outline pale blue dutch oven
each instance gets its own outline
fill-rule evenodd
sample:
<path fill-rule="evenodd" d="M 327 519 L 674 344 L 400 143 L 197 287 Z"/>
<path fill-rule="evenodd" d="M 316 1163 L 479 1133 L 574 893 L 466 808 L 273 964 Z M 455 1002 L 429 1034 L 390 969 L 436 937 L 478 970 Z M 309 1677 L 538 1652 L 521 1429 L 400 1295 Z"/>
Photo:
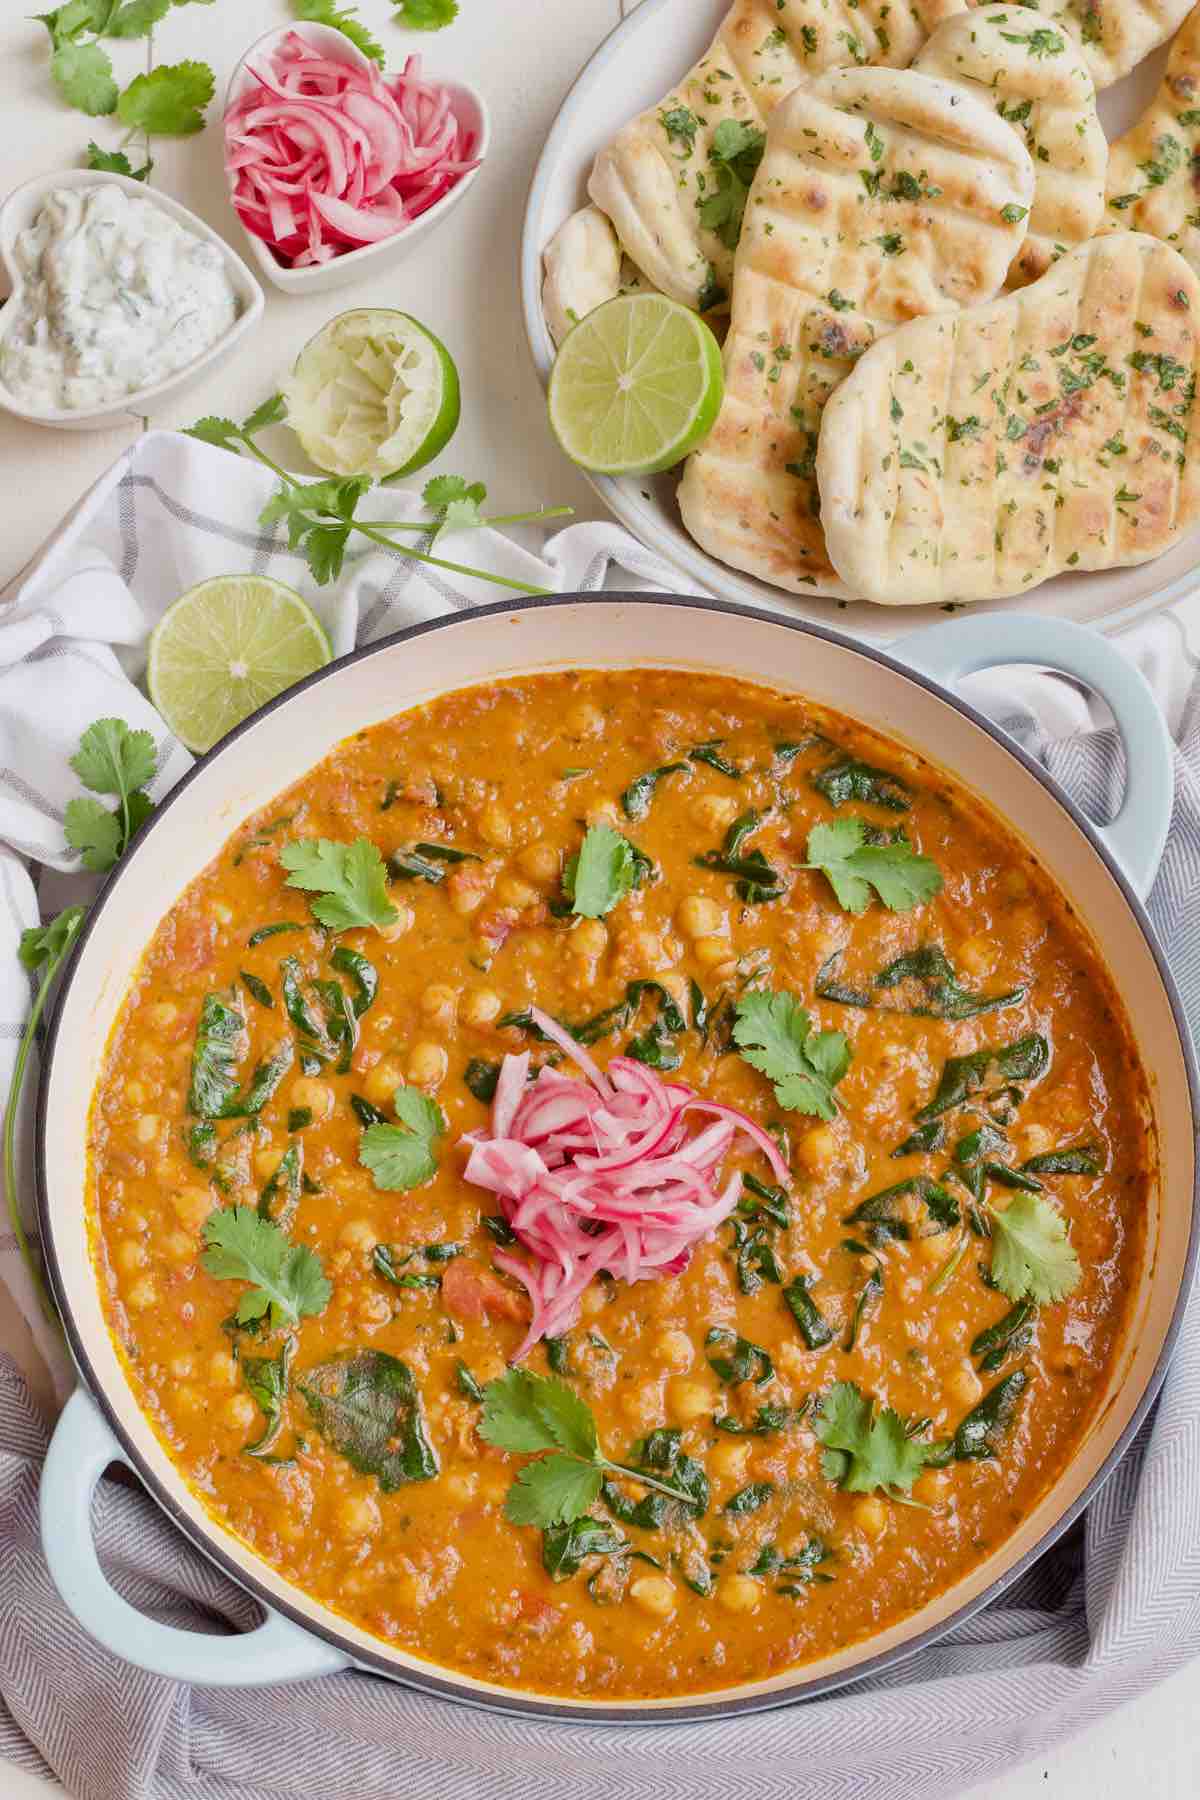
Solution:
<path fill-rule="evenodd" d="M 1077 1517 L 1114 1467 L 1150 1406 L 1164 1375 L 1196 1257 L 1196 1070 L 1179 999 L 1142 907 L 1163 849 L 1172 806 L 1172 745 L 1143 677 L 1105 640 L 1080 627 L 1024 615 L 978 616 L 917 632 L 890 655 L 828 629 L 705 601 L 601 594 L 487 608 L 420 626 L 346 657 L 268 706 L 203 759 L 148 823 L 91 912 L 51 1026 L 38 1120 L 38 1199 L 42 1240 L 81 1383 L 58 1423 L 41 1489 L 42 1535 L 50 1570 L 66 1602 L 97 1641 L 132 1663 L 181 1681 L 234 1687 L 289 1681 L 356 1666 L 447 1697 L 521 1714 L 666 1723 L 768 1707 L 827 1690 L 906 1657 L 998 1594 Z M 954 773 L 1005 817 L 1066 890 L 1114 975 L 1150 1078 L 1160 1179 L 1128 1335 L 1097 1413 L 1067 1470 L 1013 1536 L 970 1575 L 911 1618 L 860 1645 L 768 1679 L 685 1701 L 601 1703 L 517 1693 L 433 1666 L 380 1642 L 288 1583 L 211 1517 L 181 1479 L 133 1398 L 107 1330 L 92 1269 L 84 1208 L 87 1108 L 115 1016 L 153 926 L 238 825 L 351 733 L 459 686 L 552 667 L 662 666 L 729 673 L 805 695 L 883 729 Z M 266 1623 L 240 1637 L 201 1636 L 162 1625 L 137 1612 L 108 1584 L 95 1555 L 88 1513 L 98 1479 L 111 1462 L 124 1462 L 193 1543 L 265 1606 Z M 1007 664 L 1044 664 L 1074 677 L 1108 701 L 1124 743 L 1129 779 L 1123 806 L 1111 825 L 1094 829 L 1034 761 L 951 689 L 967 673 Z"/>

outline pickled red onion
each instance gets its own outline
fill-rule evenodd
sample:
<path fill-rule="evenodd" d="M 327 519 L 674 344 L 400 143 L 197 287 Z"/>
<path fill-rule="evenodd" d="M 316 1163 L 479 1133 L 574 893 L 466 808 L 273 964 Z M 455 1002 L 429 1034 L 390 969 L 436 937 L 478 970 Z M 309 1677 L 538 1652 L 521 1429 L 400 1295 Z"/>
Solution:
<path fill-rule="evenodd" d="M 683 1083 L 670 1083 L 633 1059 L 614 1056 L 603 1071 L 571 1036 L 539 1009 L 530 1008 L 534 1024 L 581 1069 L 583 1081 L 546 1066 L 529 1082 L 529 1054 L 505 1056 L 498 1076 L 489 1130 L 467 1134 L 466 1180 L 498 1195 L 504 1217 L 525 1253 L 496 1252 L 493 1263 L 525 1286 L 533 1309 L 529 1330 L 512 1360 L 519 1363 L 539 1339 L 558 1336 L 577 1321 L 581 1295 L 602 1271 L 631 1283 L 683 1271 L 697 1242 L 711 1234 L 736 1207 L 743 1179 L 735 1172 L 719 1191 L 715 1185 L 719 1166 L 741 1137 L 766 1157 L 778 1182 L 789 1181 L 787 1166 L 771 1136 L 735 1108 L 705 1100 Z M 690 1136 L 685 1121 L 694 1113 L 712 1120 Z"/>
<path fill-rule="evenodd" d="M 247 67 L 248 85 L 225 113 L 226 164 L 233 204 L 247 229 L 268 243 L 280 260 L 296 268 L 320 263 L 403 230 L 475 167 L 473 135 L 456 116 L 448 89 L 422 78 L 420 56 L 409 57 L 400 75 L 386 79 L 372 63 L 362 68 L 321 55 L 294 32 L 276 47 L 268 67 Z"/>

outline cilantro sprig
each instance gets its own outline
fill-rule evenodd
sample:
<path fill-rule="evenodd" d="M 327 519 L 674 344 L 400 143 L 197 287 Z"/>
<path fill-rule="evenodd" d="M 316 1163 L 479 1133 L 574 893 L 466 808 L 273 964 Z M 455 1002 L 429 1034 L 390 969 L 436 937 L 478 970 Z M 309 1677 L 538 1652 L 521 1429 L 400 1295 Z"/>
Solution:
<path fill-rule="evenodd" d="M 578 857 L 572 859 L 566 877 L 571 899 L 571 912 L 577 916 L 599 918 L 608 914 L 638 883 L 637 855 L 630 841 L 607 825 L 600 825 L 587 829 Z"/>
<path fill-rule="evenodd" d="M 381 69 L 385 68 L 386 60 L 385 51 L 358 16 L 354 7 L 339 8 L 334 0 L 291 0 L 291 9 L 295 18 L 302 21 L 320 23 L 340 32 Z"/>
<path fill-rule="evenodd" d="M 385 865 L 377 847 L 368 839 L 361 837 L 348 844 L 322 838 L 294 840 L 281 846 L 280 862 L 288 872 L 287 885 L 320 897 L 310 900 L 311 909 L 318 922 L 335 932 L 371 927 L 382 928 L 394 923 L 399 914 L 388 896 Z"/>
<path fill-rule="evenodd" d="M 459 13 L 458 0 L 399 0 L 396 12 L 396 22 L 410 29 L 425 31 L 434 31 L 442 29 L 451 24 Z"/>
<path fill-rule="evenodd" d="M 113 812 L 94 799 L 74 798 L 66 807 L 64 829 L 68 845 L 81 852 L 84 868 L 101 874 L 113 866 L 154 806 L 144 788 L 156 773 L 157 755 L 153 738 L 148 730 L 132 730 L 119 718 L 99 719 L 86 730 L 69 765 L 93 793 L 115 796 L 120 804 Z"/>
<path fill-rule="evenodd" d="M 216 1208 L 205 1222 L 202 1233 L 205 1248 L 199 1260 L 207 1272 L 219 1279 L 241 1279 L 250 1284 L 237 1303 L 234 1316 L 238 1324 L 251 1324 L 267 1316 L 273 1326 L 298 1324 L 302 1316 L 320 1314 L 328 1303 L 333 1290 L 317 1257 L 306 1245 L 293 1245 L 277 1224 L 260 1217 L 254 1207 Z"/>
<path fill-rule="evenodd" d="M 520 1470 L 505 1502 L 505 1515 L 513 1524 L 545 1527 L 569 1523 L 585 1515 L 600 1495 L 606 1472 L 623 1475 L 684 1505 L 693 1506 L 695 1497 L 644 1472 L 612 1461 L 601 1451 L 595 1420 L 586 1402 L 566 1383 L 554 1377 L 540 1377 L 522 1369 L 513 1368 L 484 1387 L 483 1415 L 478 1427 L 481 1438 L 498 1449 L 539 1457 Z"/>
<path fill-rule="evenodd" d="M 778 1104 L 788 1109 L 833 1120 L 838 1111 L 834 1088 L 848 1070 L 852 1053 L 847 1039 L 840 1031 L 815 1031 L 808 1013 L 791 993 L 761 990 L 748 992 L 737 1003 L 732 1035 L 743 1059 L 771 1079 Z"/>
<path fill-rule="evenodd" d="M 925 1467 L 945 1461 L 945 1447 L 919 1440 L 902 1417 L 888 1406 L 877 1412 L 875 1400 L 852 1383 L 839 1380 L 829 1389 L 813 1422 L 813 1432 L 825 1447 L 821 1467 L 826 1477 L 847 1492 L 868 1493 L 880 1490 L 892 1498 L 911 1504 L 910 1489 Z"/>
<path fill-rule="evenodd" d="M 186 4 L 189 0 L 66 0 L 66 4 L 36 18 L 45 26 L 51 41 L 51 75 L 61 96 L 71 106 L 93 117 L 116 115 L 129 130 L 169 136 L 191 135 L 203 128 L 205 112 L 216 86 L 211 68 L 194 60 L 159 67 L 133 79 L 123 91 L 117 84 L 110 56 L 100 40 L 129 40 L 147 37 L 174 5 Z M 106 168 L 108 172 L 133 173 L 115 165 L 92 162 L 89 166 Z"/>
<path fill-rule="evenodd" d="M 1004 1295 L 1015 1301 L 1029 1299 L 1043 1305 L 1067 1299 L 1082 1279 L 1082 1269 L 1077 1253 L 1071 1245 L 1065 1220 L 1051 1204 L 1034 1194 L 1019 1191 L 1004 1210 L 988 1209 L 992 1238 L 991 1279 Z"/>
<path fill-rule="evenodd" d="M 446 1129 L 445 1119 L 438 1104 L 415 1088 L 401 1086 L 394 1095 L 394 1106 L 400 1125 L 374 1121 L 364 1130 L 359 1149 L 359 1162 L 371 1172 L 377 1190 L 400 1191 L 414 1188 L 433 1178 L 438 1166 L 433 1147 L 436 1140 Z"/>
<path fill-rule="evenodd" d="M 220 415 L 207 415 L 185 430 L 184 434 L 239 455 L 245 452 L 271 470 L 281 483 L 258 517 L 264 529 L 285 524 L 289 549 L 302 555 L 318 585 L 325 585 L 339 578 L 352 531 L 390 551 L 448 571 L 523 593 L 546 596 L 550 590 L 510 577 L 451 561 L 392 538 L 391 533 L 431 534 L 434 543 L 443 532 L 547 520 L 572 514 L 568 506 L 545 507 L 513 514 L 484 516 L 480 509 L 487 487 L 454 475 L 437 476 L 427 482 L 421 498 L 435 515 L 434 522 L 367 520 L 357 515 L 360 504 L 375 483 L 368 475 L 300 481 L 269 456 L 257 442 L 257 433 L 287 418 L 283 394 L 273 394 L 240 423 Z"/>
<path fill-rule="evenodd" d="M 884 905 L 892 911 L 908 911 L 932 898 L 943 886 L 943 877 L 933 860 L 916 852 L 903 839 L 884 843 L 872 842 L 869 828 L 863 819 L 852 816 L 815 826 L 808 835 L 805 867 L 825 874 L 842 909 L 860 915 L 870 903 L 873 890 Z"/>

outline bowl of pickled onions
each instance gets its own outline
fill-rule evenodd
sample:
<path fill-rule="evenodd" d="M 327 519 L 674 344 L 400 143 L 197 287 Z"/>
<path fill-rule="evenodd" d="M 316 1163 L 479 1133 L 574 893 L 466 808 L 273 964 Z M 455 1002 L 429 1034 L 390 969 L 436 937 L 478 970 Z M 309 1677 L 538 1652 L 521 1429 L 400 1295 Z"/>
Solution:
<path fill-rule="evenodd" d="M 225 163 L 231 202 L 264 275 L 285 291 L 318 291 L 345 285 L 374 265 L 401 256 L 465 195 L 486 155 L 489 131 L 485 103 L 469 84 L 437 80 L 424 73 L 420 56 L 410 56 L 398 72 L 385 73 L 335 28 L 304 22 L 270 31 L 249 48 L 231 77 L 224 114 Z"/>

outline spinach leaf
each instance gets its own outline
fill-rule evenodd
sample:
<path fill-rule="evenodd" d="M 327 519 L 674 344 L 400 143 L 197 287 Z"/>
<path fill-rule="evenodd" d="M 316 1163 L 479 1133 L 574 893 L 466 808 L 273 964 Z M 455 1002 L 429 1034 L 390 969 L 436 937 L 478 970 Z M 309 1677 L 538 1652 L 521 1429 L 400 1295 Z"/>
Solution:
<path fill-rule="evenodd" d="M 270 938 L 279 934 L 292 932 L 307 929 L 302 923 L 291 921 L 282 921 L 263 926 L 254 931 L 247 941 L 247 947 L 256 947 Z"/>
<path fill-rule="evenodd" d="M 835 808 L 851 803 L 874 804 L 895 812 L 910 810 L 907 785 L 896 775 L 848 757 L 842 757 L 810 776 L 811 785 Z"/>
<path fill-rule="evenodd" d="M 990 1373 L 998 1369 L 1006 1358 L 1027 1348 L 1033 1337 L 1032 1321 L 1036 1318 L 1036 1307 L 1028 1300 L 1020 1300 L 1001 1319 L 977 1333 L 970 1347 L 970 1355 L 982 1358 L 979 1371 Z"/>
<path fill-rule="evenodd" d="M 459 850 L 450 845 L 421 842 L 409 848 L 396 850 L 389 859 L 389 872 L 394 880 L 421 880 L 433 885 L 439 884 L 445 880 L 449 865 L 455 865 L 467 860 L 482 861 L 477 854 Z"/>
<path fill-rule="evenodd" d="M 543 1565 L 554 1581 L 561 1581 L 578 1573 L 584 1558 L 594 1555 L 612 1555 L 628 1549 L 628 1540 L 613 1527 L 591 1516 L 586 1516 L 567 1523 L 548 1526 L 543 1531 Z"/>
<path fill-rule="evenodd" d="M 735 1265 L 738 1284 L 741 1292 L 749 1296 L 757 1293 L 765 1281 L 777 1284 L 782 1283 L 782 1273 L 774 1250 L 769 1239 L 766 1226 L 750 1227 L 741 1219 L 736 1217 L 731 1220 L 734 1246 L 736 1252 Z"/>
<path fill-rule="evenodd" d="M 835 1578 L 820 1570 L 819 1565 L 831 1559 L 833 1553 L 821 1539 L 810 1538 L 802 1550 L 791 1555 L 783 1555 L 772 1541 L 762 1545 L 754 1563 L 744 1571 L 751 1576 L 783 1576 L 796 1585 L 780 1585 L 775 1592 L 794 1597 L 803 1591 L 803 1587 L 814 1581 L 830 1582 Z"/>
<path fill-rule="evenodd" d="M 898 1146 L 890 1153 L 893 1160 L 916 1154 L 928 1154 L 940 1149 L 944 1141 L 945 1132 L 943 1124 L 937 1120 L 931 1120 L 916 1129 Z"/>
<path fill-rule="evenodd" d="M 297 957 L 286 957 L 280 964 L 281 985 L 285 1009 L 297 1032 L 301 1066 L 305 1074 L 316 1074 L 323 1064 L 334 1059 L 336 1046 L 330 1037 L 323 1020 L 316 1015 L 304 991 L 303 973 Z"/>
<path fill-rule="evenodd" d="M 725 1513 L 735 1516 L 746 1516 L 760 1509 L 769 1502 L 775 1491 L 775 1484 L 769 1480 L 746 1485 L 733 1494 L 722 1509 Z"/>
<path fill-rule="evenodd" d="M 956 1460 L 980 1460 L 994 1458 L 998 1453 L 1000 1441 L 1014 1415 L 1028 1381 L 1027 1373 L 1019 1368 L 999 1382 L 963 1419 L 954 1435 L 951 1452 Z"/>
<path fill-rule="evenodd" d="M 300 1196 L 302 1167 L 302 1145 L 295 1141 L 284 1153 L 274 1172 L 261 1190 L 257 1208 L 258 1216 L 262 1219 L 271 1221 L 285 1230 L 290 1226 Z M 282 1199 L 277 1209 L 274 1203 L 281 1194 Z"/>
<path fill-rule="evenodd" d="M 516 1236 L 506 1219 L 501 1215 L 483 1215 L 480 1221 L 495 1243 L 503 1247 L 512 1247 L 516 1242 Z"/>
<path fill-rule="evenodd" d="M 294 1060 L 294 1047 L 291 1038 L 281 1041 L 267 1059 L 256 1066 L 244 1095 L 235 1095 L 226 1105 L 220 1117 L 256 1117 L 274 1095 Z"/>
<path fill-rule="evenodd" d="M 953 1152 L 954 1159 L 961 1167 L 966 1168 L 978 1163 L 994 1152 L 1007 1148 L 1008 1140 L 1004 1131 L 985 1121 L 958 1140 Z"/>
<path fill-rule="evenodd" d="M 825 1349 L 832 1341 L 833 1332 L 809 1292 L 810 1277 L 801 1273 L 783 1290 L 783 1296 L 807 1347 L 811 1350 Z"/>
<path fill-rule="evenodd" d="M 641 1529 L 654 1530 L 678 1524 L 682 1520 L 700 1518 L 708 1508 L 710 1497 L 709 1481 L 702 1465 L 682 1451 L 682 1431 L 676 1428 L 658 1428 L 629 1450 L 628 1472 L 636 1476 L 639 1471 L 655 1477 L 668 1476 L 672 1487 L 688 1497 L 685 1502 L 658 1491 L 650 1491 L 638 1502 L 631 1501 L 611 1479 L 605 1478 L 601 1490 L 601 1497 L 609 1511 L 621 1522 Z"/>
<path fill-rule="evenodd" d="M 752 1421 L 742 1422 L 730 1414 L 714 1414 L 712 1419 L 713 1427 L 729 1435 L 742 1436 L 766 1436 L 785 1430 L 805 1417 L 810 1409 L 811 1402 L 807 1398 L 794 1408 L 775 1405 L 763 1405 L 758 1408 Z"/>
<path fill-rule="evenodd" d="M 195 1167 L 204 1170 L 211 1168 L 218 1146 L 218 1137 L 215 1125 L 209 1120 L 199 1120 L 187 1128 L 184 1135 L 190 1159 Z"/>
<path fill-rule="evenodd" d="M 1030 1034 L 1010 1044 L 984 1048 L 946 1061 L 935 1096 L 914 1115 L 918 1123 L 938 1117 L 964 1104 L 985 1087 L 990 1078 L 997 1077 L 1003 1082 L 1032 1082 L 1040 1078 L 1049 1066 L 1050 1054 L 1048 1042 L 1041 1034 Z"/>
<path fill-rule="evenodd" d="M 785 1190 L 778 1186 L 768 1186 L 751 1173 L 743 1173 L 742 1191 L 737 1204 L 738 1215 L 752 1221 L 765 1217 L 780 1228 L 787 1228 L 790 1222 L 790 1213 Z"/>
<path fill-rule="evenodd" d="M 363 1096 L 355 1093 L 350 1095 L 350 1106 L 355 1116 L 364 1127 L 388 1122 L 386 1114 Z"/>
<path fill-rule="evenodd" d="M 730 1345 L 729 1354 L 709 1355 L 709 1365 L 725 1385 L 736 1385 L 752 1380 L 759 1387 L 773 1378 L 775 1373 L 773 1362 L 767 1351 L 726 1327 L 718 1326 L 710 1329 L 705 1338 L 705 1346 Z"/>
<path fill-rule="evenodd" d="M 287 1116 L 287 1129 L 289 1133 L 295 1133 L 307 1128 L 313 1123 L 313 1113 L 311 1108 L 302 1107 L 289 1109 Z"/>
<path fill-rule="evenodd" d="M 691 762 L 704 764 L 730 779 L 740 779 L 743 771 L 719 753 L 724 740 L 719 738 L 707 741 L 686 752 L 687 759 Z"/>
<path fill-rule="evenodd" d="M 224 1109 L 236 1092 L 237 1047 L 246 1028 L 242 1012 L 214 993 L 208 993 L 203 1002 L 193 1052 L 188 1102 L 189 1110 L 198 1117 L 210 1119 L 226 1116 Z"/>
<path fill-rule="evenodd" d="M 629 819 L 635 821 L 643 819 L 649 811 L 658 782 L 669 774 L 686 770 L 689 765 L 685 762 L 672 762 L 649 771 L 635 778 L 623 792 L 621 798 L 622 808 Z"/>
<path fill-rule="evenodd" d="M 473 1058 L 468 1062 L 464 1075 L 465 1084 L 470 1092 L 483 1103 L 490 1103 L 494 1097 L 501 1067 L 497 1062 L 477 1058 Z"/>
<path fill-rule="evenodd" d="M 842 1348 L 847 1353 L 853 1352 L 857 1344 L 861 1328 L 868 1311 L 883 1294 L 884 1288 L 882 1267 L 877 1258 L 859 1293 Z"/>
<path fill-rule="evenodd" d="M 922 1237 L 935 1235 L 959 1223 L 961 1214 L 958 1203 L 948 1189 L 924 1175 L 917 1174 L 866 1197 L 850 1214 L 844 1216 L 843 1223 L 868 1225 L 867 1237 L 872 1245 L 878 1246 L 892 1239 L 908 1242 L 913 1236 Z M 899 1202 L 907 1196 L 912 1196 L 925 1208 L 929 1216 L 929 1225 L 915 1231 L 900 1209 Z"/>
<path fill-rule="evenodd" d="M 375 1271 L 392 1285 L 400 1289 L 426 1290 L 440 1288 L 441 1277 L 435 1274 L 402 1272 L 404 1265 L 413 1259 L 415 1251 L 402 1252 L 399 1247 L 379 1244 L 374 1248 L 372 1260 Z"/>
<path fill-rule="evenodd" d="M 1022 1001 L 1027 990 L 1021 986 L 997 995 L 983 995 L 964 988 L 954 967 L 939 945 L 926 945 L 893 959 L 873 977 L 869 988 L 856 988 L 835 980 L 833 968 L 843 952 L 835 951 L 821 967 L 814 986 L 818 997 L 849 1006 L 957 1021 L 972 1018 Z M 894 1005 L 879 1001 L 878 994 L 899 988 L 907 989 L 906 1003 Z"/>
<path fill-rule="evenodd" d="M 358 1472 L 375 1476 L 383 1493 L 391 1493 L 407 1482 L 433 1479 L 439 1472 L 439 1461 L 427 1434 L 419 1390 L 407 1364 L 381 1350 L 346 1352 L 307 1370 L 297 1385 L 321 1434 Z"/>
<path fill-rule="evenodd" d="M 355 1016 L 361 1018 L 374 1002 L 378 991 L 379 978 L 377 968 L 367 957 L 345 945 L 338 945 L 333 951 L 330 958 L 331 966 L 350 979 L 352 1003 Z"/>
<path fill-rule="evenodd" d="M 456 1365 L 456 1379 L 460 1391 L 465 1397 L 482 1404 L 484 1399 L 484 1392 L 482 1386 L 465 1363 L 460 1360 Z"/>
<path fill-rule="evenodd" d="M 1032 1175 L 1098 1175 L 1102 1168 L 1102 1153 L 1097 1146 L 1077 1146 L 1034 1155 L 1026 1159 L 1020 1166 L 1021 1172 Z"/>
<path fill-rule="evenodd" d="M 570 1371 L 569 1347 L 567 1337 L 563 1336 L 543 1338 L 548 1366 L 555 1375 L 568 1375 Z"/>
<path fill-rule="evenodd" d="M 265 1425 L 259 1438 L 243 1447 L 244 1454 L 262 1456 L 271 1450 L 281 1431 L 284 1402 L 288 1391 L 290 1366 L 296 1349 L 296 1338 L 289 1334 L 275 1357 L 239 1357 L 239 1365 L 246 1387 L 264 1415 Z"/>
<path fill-rule="evenodd" d="M 247 991 L 256 1002 L 265 1008 L 270 1009 L 274 1007 L 274 999 L 267 984 L 251 972 L 244 970 L 239 970 L 240 978 Z"/>
<path fill-rule="evenodd" d="M 786 891 L 785 883 L 777 870 L 769 864 L 761 850 L 743 851 L 744 842 L 763 822 L 763 815 L 752 809 L 738 816 L 727 830 L 720 850 L 710 850 L 694 859 L 698 866 L 737 877 L 737 896 L 748 904 L 763 904 L 778 898 Z"/>

